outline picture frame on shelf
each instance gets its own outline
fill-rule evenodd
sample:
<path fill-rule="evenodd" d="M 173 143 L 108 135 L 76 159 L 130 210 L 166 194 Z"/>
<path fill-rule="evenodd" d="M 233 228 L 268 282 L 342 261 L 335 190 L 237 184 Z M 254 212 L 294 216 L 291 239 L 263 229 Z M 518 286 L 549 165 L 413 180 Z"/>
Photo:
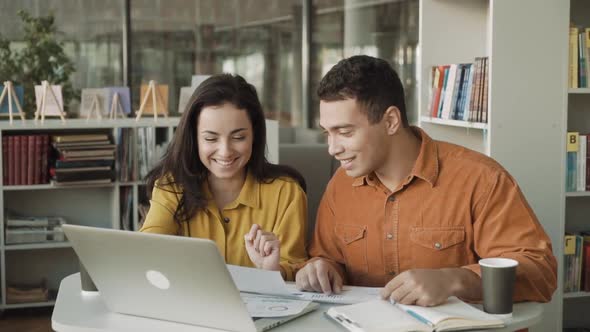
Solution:
<path fill-rule="evenodd" d="M 155 120 L 157 121 L 158 115 L 162 115 L 167 118 L 168 116 L 168 86 L 157 84 L 155 80 L 150 80 L 147 85 L 143 84 L 140 89 L 140 96 L 141 104 L 136 116 L 137 122 L 143 114 L 153 114 Z"/>
<path fill-rule="evenodd" d="M 101 119 L 108 114 L 108 110 L 107 97 L 108 91 L 103 88 L 89 88 L 87 89 L 82 89 L 81 95 L 80 110 L 80 117 L 86 117 L 88 122 L 93 115 L 98 119 Z"/>
<path fill-rule="evenodd" d="M 65 114 L 63 106 L 63 102 L 62 89 L 61 85 L 50 85 L 48 81 L 42 81 L 41 85 L 35 85 L 35 92 L 36 104 L 35 121 L 41 118 L 42 123 L 46 116 L 57 116 L 65 123 Z"/>
<path fill-rule="evenodd" d="M 124 118 L 128 117 L 131 113 L 131 105 L 130 92 L 129 87 L 123 86 L 113 86 L 111 87 L 107 87 L 108 93 L 107 102 L 107 106 L 109 110 L 108 114 L 110 119 L 114 119 L 120 116 Z"/>
<path fill-rule="evenodd" d="M 22 86 L 16 86 L 10 81 L 6 81 L 2 84 L 0 84 L 0 103 L 0 116 L 8 116 L 11 125 L 13 122 L 13 116 L 14 112 L 18 112 L 19 116 L 23 122 L 25 119 L 25 114 L 21 106 L 24 104 L 24 90 Z"/>

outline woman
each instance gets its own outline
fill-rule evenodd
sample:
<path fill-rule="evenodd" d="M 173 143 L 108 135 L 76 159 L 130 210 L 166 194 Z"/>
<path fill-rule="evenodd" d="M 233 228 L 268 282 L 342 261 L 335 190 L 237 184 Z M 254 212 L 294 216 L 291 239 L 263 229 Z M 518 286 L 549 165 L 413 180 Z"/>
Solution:
<path fill-rule="evenodd" d="M 147 176 L 148 189 L 151 193 L 151 206 L 140 232 L 171 234 L 210 239 L 216 242 L 220 252 L 228 264 L 256 267 L 271 270 L 279 270 L 286 280 L 294 280 L 293 267 L 307 259 L 304 240 L 305 236 L 306 197 L 304 192 L 305 182 L 299 173 L 289 167 L 270 164 L 265 158 L 266 132 L 264 115 L 255 88 L 238 75 L 221 74 L 209 78 L 198 87 L 180 121 L 172 141 L 163 159 Z"/>

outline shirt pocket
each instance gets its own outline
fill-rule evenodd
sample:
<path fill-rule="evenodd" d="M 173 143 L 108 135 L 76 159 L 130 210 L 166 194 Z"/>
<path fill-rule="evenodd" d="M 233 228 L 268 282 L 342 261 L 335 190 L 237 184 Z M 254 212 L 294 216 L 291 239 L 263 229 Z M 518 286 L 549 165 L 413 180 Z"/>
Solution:
<path fill-rule="evenodd" d="M 366 274 L 368 270 L 367 255 L 366 225 L 357 225 L 337 224 L 335 227 L 335 234 L 341 243 L 340 246 L 344 256 L 347 272 L 348 272 L 354 275 L 361 274 Z"/>
<path fill-rule="evenodd" d="M 465 247 L 465 230 L 463 226 L 455 226 L 451 227 L 437 227 L 431 228 L 415 227 L 411 229 L 410 236 L 412 255 L 411 267 L 415 268 L 427 268 L 432 269 L 450 267 L 459 267 L 465 265 L 467 255 L 467 251 Z"/>

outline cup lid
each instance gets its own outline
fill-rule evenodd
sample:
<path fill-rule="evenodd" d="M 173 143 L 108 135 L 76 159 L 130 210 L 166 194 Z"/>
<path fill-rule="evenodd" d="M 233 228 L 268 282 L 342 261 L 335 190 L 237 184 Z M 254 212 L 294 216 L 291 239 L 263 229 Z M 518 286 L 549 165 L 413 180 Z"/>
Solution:
<path fill-rule="evenodd" d="M 505 258 L 485 258 L 479 260 L 479 265 L 487 267 L 502 268 L 514 267 L 518 265 L 518 261 L 517 261 L 513 259 Z"/>

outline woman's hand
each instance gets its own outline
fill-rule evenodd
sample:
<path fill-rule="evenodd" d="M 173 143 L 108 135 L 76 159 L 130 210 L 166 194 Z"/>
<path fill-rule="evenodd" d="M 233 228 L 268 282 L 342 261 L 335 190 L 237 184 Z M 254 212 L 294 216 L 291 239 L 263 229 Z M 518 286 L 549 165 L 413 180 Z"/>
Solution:
<path fill-rule="evenodd" d="M 249 232 L 245 236 L 245 244 L 247 252 L 251 260 L 257 268 L 279 271 L 280 269 L 280 241 L 274 233 L 262 230 L 258 224 L 253 224 Z"/>

